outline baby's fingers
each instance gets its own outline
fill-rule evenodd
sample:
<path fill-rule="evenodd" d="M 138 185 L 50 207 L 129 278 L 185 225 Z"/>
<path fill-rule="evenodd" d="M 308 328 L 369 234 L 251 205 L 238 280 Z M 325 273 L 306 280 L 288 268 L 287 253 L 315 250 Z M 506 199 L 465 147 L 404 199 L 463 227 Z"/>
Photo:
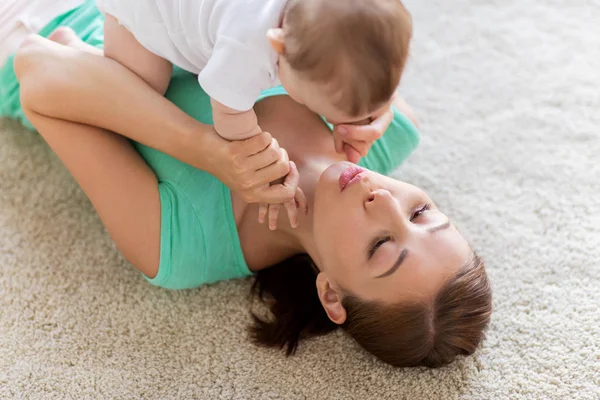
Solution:
<path fill-rule="evenodd" d="M 343 146 L 344 151 L 348 160 L 349 161 L 355 164 L 356 164 L 360 161 L 362 154 L 361 156 L 361 151 L 356 148 L 357 143 L 350 144 L 346 143 Z"/>
<path fill-rule="evenodd" d="M 336 133 L 335 132 L 333 136 L 334 142 L 334 146 L 336 153 L 343 153 L 343 150 L 344 142 L 340 136 Z"/>
<path fill-rule="evenodd" d="M 299 173 L 296 165 L 293 161 L 289 161 L 289 172 L 285 179 L 283 183 L 284 186 L 292 188 L 297 189 L 299 181 Z"/>
<path fill-rule="evenodd" d="M 298 225 L 298 208 L 302 209 L 306 216 L 308 212 L 308 204 L 305 196 L 301 188 L 298 187 L 299 179 L 299 173 L 296 164 L 290 160 L 290 171 L 284 182 L 284 186 L 294 187 L 296 188 L 295 197 L 291 201 L 284 203 L 284 205 L 287 211 L 291 226 L 295 229 Z"/>
<path fill-rule="evenodd" d="M 301 209 L 304 213 L 306 216 L 308 213 L 308 202 L 304 193 L 301 188 L 298 187 L 296 191 L 296 195 L 295 200 L 294 202 L 297 207 Z"/>
<path fill-rule="evenodd" d="M 282 185 L 274 185 L 279 186 L 288 190 L 294 190 L 294 199 L 285 202 L 284 205 L 287 211 L 291 226 L 295 228 L 298 224 L 298 208 L 296 205 L 296 199 L 299 195 L 299 205 L 301 201 L 303 209 L 307 210 L 307 202 L 303 192 L 298 187 L 299 177 L 299 173 L 294 162 L 290 161 L 289 165 L 290 169 Z M 269 204 L 268 210 L 269 228 L 271 230 L 276 230 L 281 203 L 276 203 L 274 204 Z M 273 190 L 274 186 L 270 188 Z"/>
<path fill-rule="evenodd" d="M 298 215 L 300 209 L 306 216 L 308 213 L 308 203 L 306 197 L 303 192 L 301 188 L 298 187 L 296 191 L 296 197 L 291 201 L 284 203 L 284 207 L 286 208 L 288 215 L 289 220 L 292 228 L 296 228 L 298 225 Z"/>
<path fill-rule="evenodd" d="M 277 223 L 279 215 L 281 204 L 269 204 L 269 210 L 268 214 L 269 222 L 269 229 L 273 231 L 277 229 Z"/>
<path fill-rule="evenodd" d="M 286 208 L 291 227 L 295 229 L 298 225 L 298 209 L 296 205 L 296 202 L 297 201 L 294 200 L 284 203 L 285 208 Z"/>
<path fill-rule="evenodd" d="M 258 220 L 261 225 L 262 224 L 266 221 L 266 218 L 268 210 L 268 204 L 264 204 L 264 203 L 259 205 L 259 211 Z"/>
<path fill-rule="evenodd" d="M 297 220 L 298 208 L 302 209 L 305 215 L 308 213 L 308 203 L 303 191 L 298 185 L 299 181 L 299 173 L 296 164 L 292 161 L 290 161 L 290 171 L 284 182 L 284 185 L 290 187 L 295 187 L 295 195 L 293 201 L 284 204 L 288 210 L 288 214 L 293 227 L 297 227 Z M 294 221 L 292 221 L 292 215 L 294 215 Z"/>

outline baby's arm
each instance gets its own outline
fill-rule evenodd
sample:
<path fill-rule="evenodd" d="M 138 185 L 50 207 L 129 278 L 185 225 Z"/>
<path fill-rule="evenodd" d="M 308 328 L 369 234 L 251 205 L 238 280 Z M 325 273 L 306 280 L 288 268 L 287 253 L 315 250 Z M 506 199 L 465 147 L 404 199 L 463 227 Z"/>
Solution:
<path fill-rule="evenodd" d="M 247 139 L 262 132 L 258 124 L 256 115 L 253 109 L 246 111 L 241 111 L 233 109 L 211 98 L 211 102 L 213 115 L 213 122 L 216 130 L 219 135 L 227 140 L 234 141 Z"/>
<path fill-rule="evenodd" d="M 115 18 L 107 14 L 104 23 L 105 30 L 104 55 L 118 62 L 136 74 L 155 90 L 162 95 L 164 95 L 168 87 L 172 72 L 172 64 L 168 61 L 151 52 L 141 45 L 129 31 L 125 27 L 121 26 Z"/>
<path fill-rule="evenodd" d="M 232 141 L 244 140 L 261 133 L 262 131 L 258 125 L 257 117 L 253 109 L 246 111 L 239 111 L 231 108 L 211 98 L 214 127 L 218 134 L 225 139 Z M 296 193 L 295 198 L 288 202 L 281 204 L 276 203 L 272 204 L 261 204 L 259 208 L 259 222 L 264 223 L 267 219 L 268 213 L 269 229 L 275 230 L 281 205 L 287 210 L 289 219 L 292 226 L 296 227 L 298 223 L 298 213 L 297 208 L 300 207 L 306 212 L 306 199 L 302 191 L 298 186 L 297 171 L 292 163 L 290 163 L 290 174 L 271 183 L 273 185 L 280 185 L 293 187 Z"/>

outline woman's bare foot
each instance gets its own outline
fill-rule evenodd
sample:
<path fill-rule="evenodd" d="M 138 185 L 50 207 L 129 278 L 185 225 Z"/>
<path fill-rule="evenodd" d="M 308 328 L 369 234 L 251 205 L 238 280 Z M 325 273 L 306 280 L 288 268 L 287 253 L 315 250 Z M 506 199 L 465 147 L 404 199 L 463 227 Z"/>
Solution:
<path fill-rule="evenodd" d="M 53 32 L 48 36 L 48 39 L 57 43 L 76 49 L 88 52 L 93 54 L 97 54 L 101 55 L 103 54 L 102 50 L 92 46 L 82 41 L 72 29 L 68 27 L 59 27 Z"/>

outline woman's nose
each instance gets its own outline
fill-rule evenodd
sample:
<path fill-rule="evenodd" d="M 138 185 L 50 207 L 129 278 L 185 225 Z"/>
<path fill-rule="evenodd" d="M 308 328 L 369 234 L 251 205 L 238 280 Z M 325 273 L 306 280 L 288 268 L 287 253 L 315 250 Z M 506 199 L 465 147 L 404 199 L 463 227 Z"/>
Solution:
<path fill-rule="evenodd" d="M 370 190 L 369 194 L 366 200 L 366 207 L 375 207 L 384 209 L 389 211 L 390 208 L 398 208 L 398 204 L 396 200 L 388 190 L 384 189 L 377 189 L 373 190 Z"/>
<path fill-rule="evenodd" d="M 386 226 L 389 231 L 393 232 L 400 238 L 406 237 L 409 233 L 411 226 L 410 219 L 404 211 L 401 202 L 390 191 L 383 189 L 378 189 L 370 192 L 369 197 L 366 204 L 367 212 L 375 223 Z"/>
<path fill-rule="evenodd" d="M 408 227 L 410 223 L 408 218 L 404 214 L 400 203 L 388 190 L 382 189 L 375 190 L 371 190 L 366 200 L 365 205 L 367 212 L 373 220 L 390 227 L 390 229 L 404 232 Z"/>

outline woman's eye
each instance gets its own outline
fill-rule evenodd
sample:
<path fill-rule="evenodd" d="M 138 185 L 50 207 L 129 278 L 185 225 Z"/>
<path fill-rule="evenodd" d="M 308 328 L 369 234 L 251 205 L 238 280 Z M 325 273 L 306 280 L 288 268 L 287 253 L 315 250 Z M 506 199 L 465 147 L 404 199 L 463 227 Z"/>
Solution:
<path fill-rule="evenodd" d="M 426 211 L 431 209 L 431 205 L 432 204 L 428 203 L 421 206 L 415 211 L 413 213 L 410 220 L 412 221 L 417 218 L 421 215 Z"/>
<path fill-rule="evenodd" d="M 369 259 L 372 258 L 375 253 L 379 247 L 380 247 L 387 242 L 391 240 L 391 236 L 387 236 L 376 239 L 370 247 L 369 250 Z"/>

